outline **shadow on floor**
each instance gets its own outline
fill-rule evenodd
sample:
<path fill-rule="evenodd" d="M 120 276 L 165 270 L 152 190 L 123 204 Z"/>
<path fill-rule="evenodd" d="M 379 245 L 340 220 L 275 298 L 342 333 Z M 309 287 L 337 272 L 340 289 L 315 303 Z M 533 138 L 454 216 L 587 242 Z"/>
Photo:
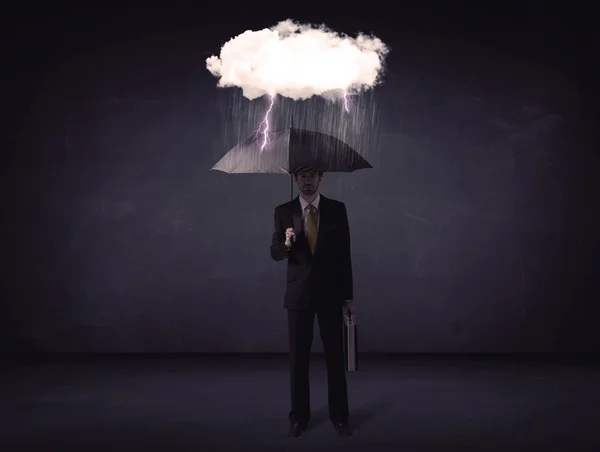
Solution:
<path fill-rule="evenodd" d="M 354 409 L 351 415 L 352 426 L 357 430 L 370 423 L 376 421 L 376 418 L 385 414 L 385 412 L 393 408 L 394 403 L 393 402 L 394 398 L 393 395 L 381 395 L 376 398 Z"/>

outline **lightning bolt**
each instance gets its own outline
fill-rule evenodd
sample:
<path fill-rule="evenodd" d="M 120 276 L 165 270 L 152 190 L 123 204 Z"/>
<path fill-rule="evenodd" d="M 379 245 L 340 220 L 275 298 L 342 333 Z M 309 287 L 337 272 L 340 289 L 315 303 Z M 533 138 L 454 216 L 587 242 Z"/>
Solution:
<path fill-rule="evenodd" d="M 262 139 L 261 150 L 263 150 L 269 144 L 270 132 L 270 128 L 269 117 L 274 104 L 275 96 L 270 94 L 270 103 L 265 115 L 256 132 L 257 139 L 259 135 L 262 135 Z"/>
<path fill-rule="evenodd" d="M 349 110 L 351 101 L 350 100 L 350 96 L 347 91 L 348 90 L 344 90 L 343 99 L 344 104 L 344 108 L 347 113 L 349 113 L 350 109 Z"/>

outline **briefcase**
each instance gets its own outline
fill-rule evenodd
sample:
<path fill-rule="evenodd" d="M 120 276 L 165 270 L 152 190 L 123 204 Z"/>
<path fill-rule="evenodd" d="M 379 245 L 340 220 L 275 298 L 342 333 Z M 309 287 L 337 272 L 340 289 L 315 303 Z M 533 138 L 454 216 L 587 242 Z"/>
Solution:
<path fill-rule="evenodd" d="M 357 330 L 356 319 L 352 312 L 344 312 L 344 327 L 343 332 L 344 348 L 345 366 L 347 372 L 358 371 L 358 353 Z"/>

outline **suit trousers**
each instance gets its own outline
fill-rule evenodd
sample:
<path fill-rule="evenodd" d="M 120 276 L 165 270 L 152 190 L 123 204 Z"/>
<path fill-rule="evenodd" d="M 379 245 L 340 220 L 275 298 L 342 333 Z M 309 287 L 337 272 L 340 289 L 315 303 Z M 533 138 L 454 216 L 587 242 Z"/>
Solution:
<path fill-rule="evenodd" d="M 314 321 L 316 316 L 318 320 L 320 333 L 325 356 L 327 372 L 329 417 L 331 421 L 335 423 L 348 421 L 349 414 L 346 375 L 343 351 L 343 310 L 340 304 L 326 303 L 313 299 L 308 308 L 301 310 L 288 310 L 288 321 L 290 364 L 291 410 L 289 414 L 289 419 L 292 424 L 296 422 L 304 424 L 310 420 L 310 396 L 309 371 L 310 353 L 314 334 Z"/>

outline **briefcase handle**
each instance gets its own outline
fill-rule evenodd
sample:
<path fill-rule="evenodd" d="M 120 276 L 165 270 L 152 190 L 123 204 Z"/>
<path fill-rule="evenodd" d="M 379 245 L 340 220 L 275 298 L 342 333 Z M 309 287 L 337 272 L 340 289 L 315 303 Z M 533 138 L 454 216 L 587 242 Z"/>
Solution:
<path fill-rule="evenodd" d="M 344 319 L 344 324 L 348 326 L 356 325 L 356 319 L 354 315 L 351 310 L 348 310 L 346 314 L 345 312 Z"/>

